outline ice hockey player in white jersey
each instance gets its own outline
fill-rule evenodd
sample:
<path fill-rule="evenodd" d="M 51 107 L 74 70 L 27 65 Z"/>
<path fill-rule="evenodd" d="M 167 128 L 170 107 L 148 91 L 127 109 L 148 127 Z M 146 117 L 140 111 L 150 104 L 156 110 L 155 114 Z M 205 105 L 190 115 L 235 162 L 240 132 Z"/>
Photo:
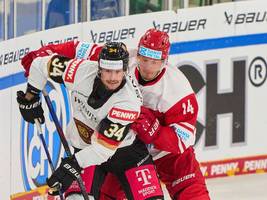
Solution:
<path fill-rule="evenodd" d="M 36 117 L 42 123 L 45 122 L 39 94 L 44 87 L 49 78 L 58 83 L 64 83 L 65 87 L 71 91 L 71 99 L 73 110 L 73 118 L 70 122 L 67 129 L 67 137 L 70 143 L 75 149 L 75 154 L 71 157 L 63 158 L 60 165 L 47 181 L 48 186 L 53 188 L 60 183 L 64 193 L 67 189 L 69 195 L 79 193 L 79 189 L 75 185 L 76 177 L 74 171 L 81 173 L 88 194 L 92 194 L 97 199 L 107 199 L 103 195 L 102 197 L 98 188 L 106 179 L 106 174 L 111 174 L 118 178 L 128 199 L 163 199 L 163 194 L 160 186 L 152 159 L 148 152 L 144 143 L 136 137 L 136 134 L 131 130 L 130 125 L 138 118 L 142 102 L 140 93 L 133 81 L 126 73 L 128 67 L 129 55 L 124 43 L 112 42 L 104 45 L 99 56 L 98 62 L 86 60 L 72 59 L 55 54 L 34 59 L 29 68 L 28 82 L 26 92 L 20 91 L 17 92 L 17 101 L 23 118 L 27 121 L 33 123 Z M 51 195 L 57 195 L 59 191 L 55 190 Z M 65 163 L 72 167 L 67 169 Z"/>

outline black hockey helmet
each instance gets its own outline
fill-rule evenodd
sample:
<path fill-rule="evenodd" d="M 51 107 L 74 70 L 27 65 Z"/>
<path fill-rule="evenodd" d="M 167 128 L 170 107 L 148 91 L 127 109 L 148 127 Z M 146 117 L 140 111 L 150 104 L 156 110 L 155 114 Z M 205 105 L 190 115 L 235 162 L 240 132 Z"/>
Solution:
<path fill-rule="evenodd" d="M 129 62 L 129 54 L 127 50 L 127 48 L 125 44 L 121 42 L 107 42 L 103 47 L 99 55 L 98 61 L 99 65 L 100 68 L 111 69 L 115 69 L 113 70 L 119 69 L 123 69 L 123 71 L 127 71 Z"/>

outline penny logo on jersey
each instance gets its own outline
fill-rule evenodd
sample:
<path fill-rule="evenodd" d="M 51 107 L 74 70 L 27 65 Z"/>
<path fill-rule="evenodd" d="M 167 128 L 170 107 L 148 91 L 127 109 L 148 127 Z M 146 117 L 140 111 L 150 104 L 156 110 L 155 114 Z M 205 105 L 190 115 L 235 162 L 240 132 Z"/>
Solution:
<path fill-rule="evenodd" d="M 109 113 L 109 117 L 119 119 L 121 120 L 132 121 L 136 120 L 138 117 L 138 112 L 127 110 L 122 109 L 113 107 Z"/>
<path fill-rule="evenodd" d="M 64 82 L 68 82 L 73 83 L 74 82 L 74 78 L 77 70 L 82 61 L 83 60 L 74 59 L 70 64 L 67 69 L 67 70 L 64 80 L 66 81 Z"/>
<path fill-rule="evenodd" d="M 20 143 L 21 149 L 20 153 L 22 170 L 22 176 L 25 190 L 28 191 L 39 186 L 46 184 L 46 178 L 51 175 L 51 171 L 45 151 L 40 139 L 35 125 L 22 120 L 21 133 L 21 139 Z M 57 132 L 54 124 L 49 114 L 44 98 L 42 96 L 42 106 L 44 110 L 45 121 L 45 125 L 42 125 L 42 130 L 45 140 L 45 142 L 52 160 L 54 168 L 56 167 L 60 161 L 60 157 L 63 155 L 64 151 L 61 147 L 61 143 Z M 63 86 L 56 85 L 55 86 L 48 82 L 46 89 L 48 93 L 51 100 L 60 123 L 64 131 L 70 117 L 70 110 L 68 100 L 68 94 Z"/>

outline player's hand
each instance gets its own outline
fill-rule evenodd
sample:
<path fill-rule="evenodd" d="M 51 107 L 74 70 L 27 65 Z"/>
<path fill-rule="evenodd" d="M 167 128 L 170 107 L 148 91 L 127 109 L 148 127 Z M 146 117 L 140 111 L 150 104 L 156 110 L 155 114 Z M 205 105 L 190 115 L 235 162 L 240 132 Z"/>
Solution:
<path fill-rule="evenodd" d="M 42 57 L 47 56 L 52 54 L 51 50 L 49 48 L 43 47 L 41 49 L 34 51 L 32 51 L 27 54 L 22 58 L 21 63 L 24 68 L 25 71 L 24 76 L 27 77 L 28 77 L 30 69 L 30 67 L 33 61 L 36 57 Z"/>
<path fill-rule="evenodd" d="M 38 119 L 38 120 L 41 124 L 45 121 L 43 113 L 44 113 L 39 95 L 33 95 L 33 96 L 30 100 L 26 99 L 25 94 L 23 91 L 17 91 L 17 101 L 19 105 L 19 109 L 22 116 L 25 121 L 29 122 L 34 124 L 34 119 Z"/>
<path fill-rule="evenodd" d="M 131 126 L 132 129 L 136 132 L 138 136 L 144 143 L 148 144 L 153 143 L 153 142 L 158 136 L 160 134 L 161 126 L 158 119 L 157 118 L 150 109 L 147 108 L 142 106 L 141 108 L 141 112 L 139 117 Z"/>
<path fill-rule="evenodd" d="M 51 176 L 51 177 L 47 179 L 47 185 L 50 187 L 49 192 L 50 195 L 59 195 L 59 190 L 64 193 L 71 185 L 73 181 L 75 181 L 80 175 L 82 169 L 77 162 L 74 156 L 73 157 L 69 157 L 63 158 L 60 165 Z"/>

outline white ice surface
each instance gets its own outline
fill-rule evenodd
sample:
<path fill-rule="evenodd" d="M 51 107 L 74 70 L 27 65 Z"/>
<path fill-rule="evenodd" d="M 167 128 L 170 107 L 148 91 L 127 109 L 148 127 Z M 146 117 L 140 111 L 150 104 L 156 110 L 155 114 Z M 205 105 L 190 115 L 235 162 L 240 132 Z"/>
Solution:
<path fill-rule="evenodd" d="M 262 173 L 264 174 L 260 174 L 242 175 L 229 177 L 219 178 L 207 179 L 206 183 L 210 192 L 211 200 L 267 200 L 267 173 Z"/>
<path fill-rule="evenodd" d="M 267 173 L 262 173 L 264 174 L 259 174 L 243 175 L 228 177 L 207 179 L 206 181 L 208 189 L 210 194 L 211 200 L 267 200 Z M 167 195 L 165 198 L 166 200 L 170 200 L 170 199 Z M 166 191 L 164 187 L 164 191 L 166 195 Z"/>

